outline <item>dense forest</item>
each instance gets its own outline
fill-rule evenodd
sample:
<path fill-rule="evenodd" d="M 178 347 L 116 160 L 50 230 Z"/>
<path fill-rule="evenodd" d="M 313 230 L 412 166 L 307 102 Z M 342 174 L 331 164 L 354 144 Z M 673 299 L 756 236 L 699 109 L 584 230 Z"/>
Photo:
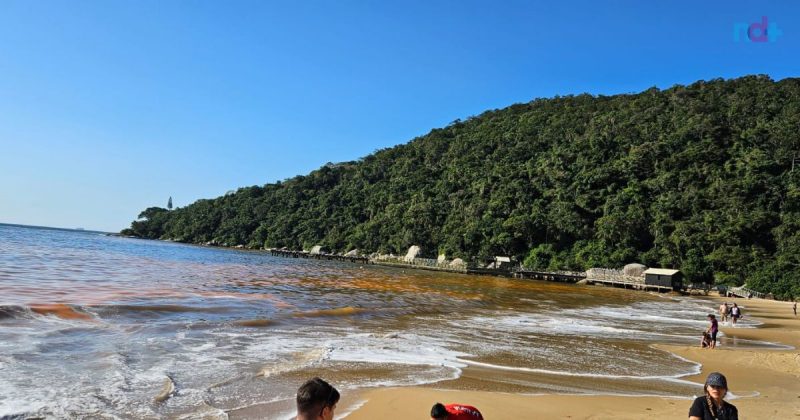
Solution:
<path fill-rule="evenodd" d="M 681 269 L 691 281 L 743 285 L 783 297 L 800 296 L 800 78 L 774 81 L 765 76 L 749 76 L 731 80 L 700 81 L 690 85 L 612 96 L 577 95 L 535 100 L 456 121 L 402 145 L 377 151 L 356 161 L 325 165 L 309 174 L 266 185 L 247 187 L 214 199 L 204 199 L 172 211 L 156 207 L 145 209 L 123 234 L 196 243 L 212 243 L 229 246 L 309 248 L 317 243 L 339 253 L 356 248 L 363 252 L 402 253 L 411 245 L 420 245 L 424 253 L 475 260 L 497 255 L 512 255 L 532 268 L 581 270 L 591 267 L 618 267 L 631 262 Z"/>

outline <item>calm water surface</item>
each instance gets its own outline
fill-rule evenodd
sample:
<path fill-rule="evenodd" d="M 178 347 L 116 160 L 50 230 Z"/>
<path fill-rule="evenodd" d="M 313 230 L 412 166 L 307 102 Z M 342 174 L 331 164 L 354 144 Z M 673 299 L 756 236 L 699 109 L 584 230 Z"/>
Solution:
<path fill-rule="evenodd" d="M 59 418 L 198 418 L 237 418 L 253 416 L 280 418 L 290 415 L 295 388 L 305 379 L 320 373 L 345 391 L 368 386 L 430 384 L 458 388 L 534 393 L 606 393 L 691 396 L 700 389 L 680 378 L 697 371 L 698 365 L 649 347 L 655 343 L 695 344 L 713 303 L 630 291 L 489 277 L 454 275 L 309 260 L 275 258 L 264 254 L 104 236 L 96 233 L 0 225 L 0 416 L 22 414 Z M 168 379 L 174 382 L 178 391 L 164 403 L 153 400 Z M 764 347 L 770 344 L 722 338 L 722 346 Z M 756 322 L 745 318 L 742 327 L 753 327 Z"/>

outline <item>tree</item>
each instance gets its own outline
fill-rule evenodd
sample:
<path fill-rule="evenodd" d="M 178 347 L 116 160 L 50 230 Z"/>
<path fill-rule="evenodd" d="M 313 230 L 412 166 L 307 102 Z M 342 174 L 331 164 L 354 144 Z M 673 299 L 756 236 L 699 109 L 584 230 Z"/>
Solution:
<path fill-rule="evenodd" d="M 171 195 L 168 200 L 167 207 L 168 210 L 172 210 L 173 206 L 172 199 Z"/>
<path fill-rule="evenodd" d="M 397 146 L 379 150 L 356 161 L 327 164 L 308 174 L 267 185 L 240 188 L 215 199 L 205 199 L 171 211 L 171 196 L 166 209 L 149 209 L 125 232 L 147 238 L 167 238 L 186 242 L 300 248 L 308 244 L 322 244 L 340 253 L 356 247 L 365 252 L 404 252 L 410 245 L 418 245 L 432 258 L 438 250 L 467 260 L 509 254 L 538 269 L 584 269 L 592 267 L 618 267 L 629 262 L 682 269 L 692 282 L 714 281 L 750 285 L 757 290 L 783 296 L 800 293 L 800 179 L 797 128 L 800 121 L 800 78 L 789 78 L 775 82 L 764 76 L 751 76 L 730 80 L 712 80 L 661 90 L 655 88 L 636 94 L 609 96 L 578 95 L 534 100 L 461 120 Z"/>

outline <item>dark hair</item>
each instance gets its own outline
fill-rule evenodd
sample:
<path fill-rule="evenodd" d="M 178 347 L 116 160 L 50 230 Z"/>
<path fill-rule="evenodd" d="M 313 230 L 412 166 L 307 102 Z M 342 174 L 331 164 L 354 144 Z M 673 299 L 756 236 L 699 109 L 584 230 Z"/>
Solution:
<path fill-rule="evenodd" d="M 318 376 L 307 381 L 298 389 L 296 399 L 298 415 L 316 418 L 317 414 L 323 410 L 326 406 L 331 407 L 339 401 L 340 395 L 336 389 Z"/>
<path fill-rule="evenodd" d="M 431 417 L 435 419 L 446 419 L 448 415 L 448 413 L 444 405 L 440 403 L 436 402 L 438 403 L 434 404 L 431 410 Z"/>

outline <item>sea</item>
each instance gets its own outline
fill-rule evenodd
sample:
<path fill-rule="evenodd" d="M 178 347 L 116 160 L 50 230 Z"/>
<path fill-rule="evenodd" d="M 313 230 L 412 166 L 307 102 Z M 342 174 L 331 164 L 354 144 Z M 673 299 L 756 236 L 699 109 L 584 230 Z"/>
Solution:
<path fill-rule="evenodd" d="M 702 392 L 699 386 L 683 378 L 699 372 L 699 365 L 653 346 L 657 344 L 697 345 L 716 304 L 709 300 L 645 292 L 488 276 L 473 276 L 339 262 L 274 257 L 262 251 L 235 250 L 111 236 L 101 233 L 0 224 L 0 418 L 220 418 L 290 418 L 296 389 L 305 379 L 321 375 L 348 396 L 366 388 L 390 386 L 424 386 L 534 394 L 586 394 L 653 395 L 689 398 Z M 746 348 L 782 348 L 776 344 L 722 337 L 719 345 Z M 745 316 L 738 328 L 758 328 L 758 321 Z"/>

